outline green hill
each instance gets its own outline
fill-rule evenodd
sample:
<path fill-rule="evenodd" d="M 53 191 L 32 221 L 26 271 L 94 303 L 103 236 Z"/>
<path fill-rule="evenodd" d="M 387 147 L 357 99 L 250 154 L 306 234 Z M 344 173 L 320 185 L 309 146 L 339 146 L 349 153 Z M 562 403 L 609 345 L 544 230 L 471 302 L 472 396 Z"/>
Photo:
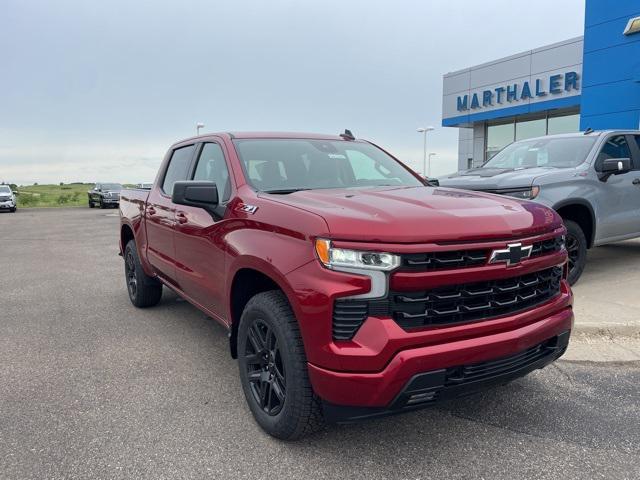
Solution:
<path fill-rule="evenodd" d="M 92 188 L 93 184 L 83 184 L 73 183 L 75 184 L 53 185 L 38 185 L 18 187 L 17 203 L 18 208 L 45 207 L 87 206 L 87 191 Z"/>

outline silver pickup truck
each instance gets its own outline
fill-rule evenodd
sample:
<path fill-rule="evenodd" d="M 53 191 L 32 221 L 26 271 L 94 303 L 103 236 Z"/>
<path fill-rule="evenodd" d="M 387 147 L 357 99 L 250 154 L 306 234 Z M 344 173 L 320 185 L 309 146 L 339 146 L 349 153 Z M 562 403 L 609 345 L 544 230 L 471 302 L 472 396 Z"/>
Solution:
<path fill-rule="evenodd" d="M 587 249 L 613 242 L 640 237 L 640 131 L 587 131 L 583 133 L 566 134 L 541 137 L 514 142 L 496 154 L 481 167 L 459 172 L 439 179 L 440 186 L 488 192 L 539 202 L 556 210 L 564 220 L 568 231 L 566 241 L 570 266 L 569 281 L 573 284 L 578 280 L 585 266 Z"/>

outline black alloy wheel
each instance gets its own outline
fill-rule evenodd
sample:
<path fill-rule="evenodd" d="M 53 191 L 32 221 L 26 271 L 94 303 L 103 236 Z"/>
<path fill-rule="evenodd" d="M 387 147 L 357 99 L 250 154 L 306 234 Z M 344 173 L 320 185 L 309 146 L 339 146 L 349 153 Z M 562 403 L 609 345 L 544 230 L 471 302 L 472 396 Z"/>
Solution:
<path fill-rule="evenodd" d="M 309 380 L 308 364 L 298 322 L 284 293 L 279 290 L 259 292 L 249 300 L 243 310 L 237 329 L 237 353 L 240 379 L 243 392 L 250 410 L 256 421 L 268 434 L 283 440 L 294 440 L 322 428 L 323 418 L 320 400 L 314 392 Z"/>
<path fill-rule="evenodd" d="M 247 332 L 246 348 L 244 353 L 247 375 L 254 400 L 265 413 L 271 416 L 277 415 L 282 409 L 286 400 L 286 373 L 278 340 L 274 331 L 266 322 L 259 318 L 252 323 Z"/>
<path fill-rule="evenodd" d="M 126 251 L 125 264 L 125 271 L 128 293 L 133 302 L 136 298 L 138 290 L 137 286 L 136 265 L 135 259 L 131 250 Z"/>
<path fill-rule="evenodd" d="M 576 237 L 571 235 L 566 235 L 566 247 L 568 255 L 569 265 L 569 272 L 574 271 L 578 260 L 579 254 L 579 245 L 578 241 Z"/>
<path fill-rule="evenodd" d="M 125 279 L 129 298 L 133 305 L 139 308 L 145 308 L 153 306 L 159 303 L 162 295 L 162 285 L 158 280 L 147 275 L 144 271 L 139 258 L 134 240 L 130 240 L 127 244 L 123 253 L 125 275 Z"/>
<path fill-rule="evenodd" d="M 576 222 L 569 220 L 565 220 L 564 222 L 567 229 L 567 233 L 565 239 L 565 247 L 567 251 L 569 268 L 568 281 L 572 286 L 576 283 L 582 274 L 586 264 L 587 250 L 587 242 L 586 237 L 582 229 Z"/>

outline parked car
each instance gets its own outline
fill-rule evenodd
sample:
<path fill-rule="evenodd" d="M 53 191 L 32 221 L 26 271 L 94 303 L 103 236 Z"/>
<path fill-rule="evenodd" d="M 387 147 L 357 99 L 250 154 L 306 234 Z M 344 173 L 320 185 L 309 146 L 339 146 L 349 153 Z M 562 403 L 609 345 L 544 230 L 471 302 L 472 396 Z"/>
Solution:
<path fill-rule="evenodd" d="M 122 190 L 120 244 L 129 299 L 138 308 L 152 307 L 160 302 L 164 285 L 228 328 L 230 354 L 238 360 L 240 380 L 248 405 L 258 424 L 271 435 L 285 439 L 297 438 L 327 422 L 348 422 L 420 408 L 506 382 L 553 362 L 565 351 L 573 323 L 572 294 L 566 279 L 567 254 L 564 245 L 565 228 L 557 212 L 538 204 L 505 197 L 428 186 L 425 180 L 379 147 L 346 133 L 342 135 L 223 133 L 196 137 L 176 143 L 167 153 L 151 191 Z"/>
<path fill-rule="evenodd" d="M 586 261 L 587 249 L 613 242 L 640 237 L 640 131 L 589 131 L 581 133 L 548 136 L 515 142 L 503 149 L 482 166 L 439 179 L 442 186 L 494 193 L 537 202 L 552 208 L 563 218 L 567 231 L 567 246 L 569 257 L 569 283 L 574 284 L 582 274 Z"/>
<path fill-rule="evenodd" d="M 15 212 L 17 209 L 17 204 L 16 199 L 15 192 L 12 191 L 10 186 L 6 185 L 0 185 L 0 210 L 8 210 L 11 212 Z"/>
<path fill-rule="evenodd" d="M 137 185 L 136 183 L 136 188 L 149 190 L 152 188 L 153 184 L 154 183 L 138 183 Z"/>
<path fill-rule="evenodd" d="M 88 191 L 88 204 L 90 208 L 94 208 L 97 204 L 101 208 L 105 208 L 109 206 L 117 207 L 119 205 L 120 193 L 122 189 L 122 185 L 118 183 L 96 183 L 93 189 Z"/>

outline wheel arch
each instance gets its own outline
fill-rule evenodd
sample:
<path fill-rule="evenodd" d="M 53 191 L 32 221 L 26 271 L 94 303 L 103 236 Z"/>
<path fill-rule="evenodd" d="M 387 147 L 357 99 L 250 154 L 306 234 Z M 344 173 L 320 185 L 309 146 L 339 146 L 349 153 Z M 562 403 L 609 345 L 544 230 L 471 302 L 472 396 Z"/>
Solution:
<path fill-rule="evenodd" d="M 587 240 L 588 248 L 592 247 L 595 241 L 596 225 L 596 219 L 593 207 L 588 201 L 578 198 L 569 198 L 556 203 L 553 208 L 562 218 L 574 221 L 581 227 Z"/>
<path fill-rule="evenodd" d="M 120 238 L 121 252 L 124 253 L 124 250 L 129 241 L 134 240 L 135 242 L 135 236 L 133 230 L 131 226 L 125 223 L 126 224 L 122 224 L 120 232 Z"/>
<path fill-rule="evenodd" d="M 236 267 L 232 273 L 227 296 L 229 307 L 228 311 L 229 325 L 229 345 L 232 358 L 237 358 L 237 334 L 240 317 L 248 301 L 257 294 L 265 291 L 278 290 L 283 292 L 297 318 L 297 308 L 294 299 L 294 292 L 286 281 L 285 276 L 264 260 L 257 258 L 252 258 L 251 260 Z"/>

